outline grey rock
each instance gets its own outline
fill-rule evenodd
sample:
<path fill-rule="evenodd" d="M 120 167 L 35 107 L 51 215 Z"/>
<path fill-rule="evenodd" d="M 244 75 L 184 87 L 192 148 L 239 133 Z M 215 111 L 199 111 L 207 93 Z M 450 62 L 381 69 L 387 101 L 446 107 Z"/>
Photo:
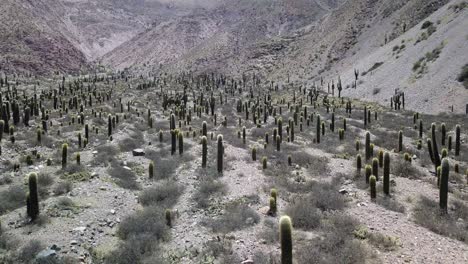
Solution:
<path fill-rule="evenodd" d="M 41 251 L 36 255 L 36 259 L 38 260 L 42 260 L 51 258 L 55 256 L 56 256 L 56 251 L 52 249 L 46 249 Z"/>
<path fill-rule="evenodd" d="M 133 156 L 144 156 L 145 154 L 144 150 L 142 149 L 134 149 L 132 152 Z"/>

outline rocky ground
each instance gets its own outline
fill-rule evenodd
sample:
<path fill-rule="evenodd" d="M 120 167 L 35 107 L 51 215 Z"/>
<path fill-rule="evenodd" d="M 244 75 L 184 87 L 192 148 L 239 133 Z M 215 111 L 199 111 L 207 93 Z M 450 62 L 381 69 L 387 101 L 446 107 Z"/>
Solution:
<path fill-rule="evenodd" d="M 294 263 L 463 263 L 468 261 L 466 229 L 468 225 L 467 149 L 466 116 L 451 114 L 435 116 L 418 113 L 424 124 L 423 148 L 417 149 L 418 126 L 413 124 L 413 111 L 393 110 L 377 104 L 351 100 L 353 111 L 347 114 L 341 99 L 320 94 L 316 102 L 310 102 L 299 87 L 291 86 L 269 89 L 270 82 L 246 83 L 251 89 L 233 89 L 230 80 L 216 89 L 205 77 L 170 76 L 153 79 L 128 76 L 102 75 L 94 78 L 40 79 L 37 91 L 38 100 L 47 112 L 47 132 L 41 130 L 41 142 L 37 138 L 37 130 L 41 128 L 41 111 L 29 121 L 29 127 L 23 124 L 25 112 L 20 108 L 21 121 L 14 128 L 14 144 L 7 133 L 3 133 L 0 171 L 1 223 L 0 262 L 5 263 L 112 263 L 279 263 L 278 223 L 280 216 L 289 215 L 293 220 Z M 441 215 L 438 208 L 439 194 L 434 171 L 425 143 L 432 122 L 436 122 L 438 142 L 441 137 L 441 123 L 445 122 L 447 134 L 455 142 L 455 124 L 461 124 L 461 153 L 456 157 L 453 149 L 448 152 L 450 170 L 448 215 Z M 382 193 L 381 179 L 377 184 L 377 199 L 371 199 L 364 175 L 364 166 L 372 161 L 364 159 L 364 142 L 366 130 L 370 132 L 376 158 L 379 150 L 391 153 L 391 196 Z M 29 106 L 35 96 L 29 79 L 18 79 L 1 88 L 3 99 Z M 28 174 L 38 173 L 40 217 L 31 223 L 26 213 L 25 196 L 28 190 Z M 184 107 L 171 105 L 164 109 L 164 98 L 183 94 L 185 84 L 190 84 L 186 90 L 191 118 L 176 115 Z M 176 127 L 184 135 L 183 154 L 179 153 L 179 141 L 175 153 L 171 156 L 170 112 L 175 113 Z M 203 122 L 207 124 L 208 167 L 202 168 L 201 130 Z M 217 135 L 224 137 L 223 173 L 217 173 Z M 279 152 L 272 137 L 281 116 L 283 124 L 283 141 Z M 213 94 L 215 119 L 200 103 L 202 92 L 205 100 Z M 316 121 L 319 113 L 326 132 L 316 144 Z M 270 190 L 274 188 L 278 193 L 276 214 L 269 207 Z M 68 142 L 67 168 L 61 167 L 61 145 Z M 84 123 L 89 126 L 89 143 L 79 147 L 78 133 L 85 137 Z M 294 127 L 294 141 L 286 128 L 296 114 L 299 121 Z M 83 105 L 84 124 L 79 123 L 80 109 L 73 106 L 74 97 Z M 372 112 L 370 123 L 365 127 L 363 121 L 363 106 Z M 108 138 L 108 115 L 117 120 Z M 403 151 L 397 152 L 399 129 L 403 134 Z M 363 170 L 356 170 L 356 154 L 363 157 Z M 337 136 L 346 116 L 346 128 L 343 141 Z M 171 227 L 166 226 L 165 209 L 170 209 Z M 57 90 L 58 108 L 53 110 L 54 90 Z M 150 179 L 148 165 L 154 161 L 154 176 Z M 251 106 L 237 111 L 238 100 Z M 413 162 L 403 161 L 403 153 L 408 153 Z M 255 125 L 253 115 L 257 110 L 259 119 Z M 330 127 L 334 110 L 335 130 Z M 246 130 L 245 143 L 241 136 L 244 125 Z M 257 150 L 255 162 L 252 158 L 253 147 Z M 267 157 L 265 169 L 262 164 L 262 157 Z M 459 165 L 459 172 L 454 172 L 455 163 Z M 326 106 L 327 97 L 330 103 L 329 112 Z M 75 160 L 80 153 L 80 166 Z M 246 120 L 246 108 L 251 112 Z M 33 159 L 28 165 L 27 155 Z M 356 141 L 361 143 L 356 151 Z"/>

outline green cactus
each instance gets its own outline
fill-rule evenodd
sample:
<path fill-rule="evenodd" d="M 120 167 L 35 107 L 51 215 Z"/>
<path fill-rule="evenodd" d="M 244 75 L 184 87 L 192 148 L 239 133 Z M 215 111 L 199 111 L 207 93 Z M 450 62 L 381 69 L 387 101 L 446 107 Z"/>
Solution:
<path fill-rule="evenodd" d="M 385 152 L 383 160 L 383 190 L 386 195 L 389 195 L 390 191 L 390 156 L 388 152 Z"/>
<path fill-rule="evenodd" d="M 439 203 L 440 209 L 441 207 L 442 212 L 447 213 L 448 192 L 449 168 L 449 163 L 448 159 L 444 158 L 441 163 L 442 165 L 440 180 L 440 193 L 439 198 L 440 198 Z"/>
<path fill-rule="evenodd" d="M 3 137 L 3 135 L 5 128 L 5 122 L 2 120 L 0 120 L 0 143 Z M 1 105 L 0 107 L 1 109 Z"/>
<path fill-rule="evenodd" d="M 320 143 L 320 139 L 321 127 L 321 118 L 319 114 L 317 116 L 316 132 L 316 142 L 319 143 Z"/>
<path fill-rule="evenodd" d="M 62 144 L 62 168 L 66 168 L 67 164 L 68 149 L 68 145 L 69 144 L 66 143 Z"/>
<path fill-rule="evenodd" d="M 151 160 L 148 167 L 149 177 L 151 180 L 154 176 L 154 162 L 152 161 Z"/>
<path fill-rule="evenodd" d="M 206 167 L 207 159 L 207 140 L 206 136 L 203 136 L 201 141 L 202 143 L 202 167 L 204 168 Z"/>
<path fill-rule="evenodd" d="M 109 113 L 108 118 L 108 136 L 109 138 L 112 134 L 112 117 Z"/>
<path fill-rule="evenodd" d="M 377 180 L 375 176 L 373 174 L 370 178 L 370 193 L 371 199 L 375 199 L 376 197 L 376 182 Z"/>
<path fill-rule="evenodd" d="M 222 173 L 223 169 L 223 158 L 224 152 L 223 137 L 222 135 L 218 135 L 217 140 L 217 169 L 218 173 Z"/>
<path fill-rule="evenodd" d="M 279 131 L 277 131 L 280 138 L 281 141 L 282 139 L 283 134 L 282 131 L 282 127 L 283 127 L 282 123 L 282 119 L 281 116 L 278 120 L 278 128 L 277 130 Z"/>
<path fill-rule="evenodd" d="M 374 175 L 375 176 L 377 181 L 378 181 L 378 174 L 379 164 L 379 160 L 377 158 L 373 158 L 372 163 L 372 175 Z"/>
<path fill-rule="evenodd" d="M 182 155 L 184 151 L 184 140 L 183 133 L 179 133 L 178 135 L 178 139 L 179 155 Z"/>
<path fill-rule="evenodd" d="M 267 169 L 267 157 L 263 156 L 265 157 L 262 157 L 262 167 L 263 169 Z"/>
<path fill-rule="evenodd" d="M 360 142 L 361 141 L 357 140 L 356 139 L 355 144 L 356 151 L 359 151 L 360 149 Z"/>
<path fill-rule="evenodd" d="M 382 149 L 379 149 L 378 155 L 378 159 L 379 165 L 382 169 L 383 166 L 383 163 L 384 153 Z"/>
<path fill-rule="evenodd" d="M 245 125 L 242 129 L 242 134 L 243 144 L 247 143 L 246 142 L 246 128 Z"/>
<path fill-rule="evenodd" d="M 291 264 L 293 263 L 292 236 L 292 223 L 290 217 L 286 216 L 282 216 L 280 219 L 279 224 L 280 232 L 281 254 L 281 264 Z"/>
<path fill-rule="evenodd" d="M 276 201 L 274 197 L 270 197 L 269 200 L 269 206 L 270 206 L 269 210 L 269 214 L 274 215 L 276 215 L 277 210 L 277 206 Z"/>
<path fill-rule="evenodd" d="M 37 140 L 38 144 L 41 144 L 42 138 L 42 132 L 40 128 L 38 128 L 36 132 L 37 136 Z"/>
<path fill-rule="evenodd" d="M 441 152 L 441 158 L 445 158 L 448 157 L 448 150 L 445 148 L 443 148 Z"/>
<path fill-rule="evenodd" d="M 372 157 L 370 147 L 370 133 L 368 130 L 365 135 L 365 154 L 366 160 L 368 160 Z"/>
<path fill-rule="evenodd" d="M 441 125 L 441 145 L 444 146 L 445 146 L 446 136 L 446 125 L 447 124 L 443 123 Z"/>
<path fill-rule="evenodd" d="M 431 128 L 431 132 L 432 144 L 433 152 L 432 150 L 434 161 L 435 169 L 439 166 L 441 165 L 441 161 L 438 150 L 436 139 L 436 135 L 435 130 L 436 126 L 435 123 L 432 123 Z"/>
<path fill-rule="evenodd" d="M 398 152 L 404 151 L 403 150 L 403 132 L 400 130 L 398 133 Z"/>
<path fill-rule="evenodd" d="M 277 151 L 280 151 L 281 145 L 281 139 L 279 135 L 277 135 L 276 138 L 276 143 Z"/>
<path fill-rule="evenodd" d="M 37 179 L 37 174 L 32 172 L 29 176 L 28 180 L 29 192 L 27 198 L 27 213 L 30 218 L 34 221 L 37 217 L 39 214 L 39 202 L 38 198 Z"/>
<path fill-rule="evenodd" d="M 288 155 L 288 166 L 292 166 L 292 159 L 291 155 Z"/>
<path fill-rule="evenodd" d="M 166 225 L 169 227 L 172 227 L 172 213 L 170 209 L 166 209 L 165 212 Z"/>
<path fill-rule="evenodd" d="M 171 135 L 171 155 L 174 155 L 176 151 L 177 134 L 175 130 L 172 130 L 170 131 Z"/>
<path fill-rule="evenodd" d="M 452 135 L 449 135 L 448 138 L 448 142 L 447 146 L 449 152 L 450 151 L 452 150 L 452 142 L 453 140 Z"/>
<path fill-rule="evenodd" d="M 360 154 L 357 154 L 356 159 L 356 164 L 358 172 L 360 172 L 362 168 L 362 158 Z"/>
<path fill-rule="evenodd" d="M 365 175 L 366 183 L 369 184 L 369 179 L 372 174 L 372 166 L 368 164 L 365 167 Z"/>
<path fill-rule="evenodd" d="M 256 147 L 253 147 L 252 150 L 252 160 L 255 161 L 257 160 L 256 157 L 257 150 Z"/>
<path fill-rule="evenodd" d="M 206 121 L 203 121 L 202 126 L 202 135 L 206 137 L 207 135 L 207 125 Z"/>
<path fill-rule="evenodd" d="M 460 154 L 460 136 L 461 130 L 460 125 L 456 125 L 456 129 L 455 144 L 455 156 L 459 156 Z"/>
<path fill-rule="evenodd" d="M 77 153 L 76 155 L 76 159 L 77 165 L 80 165 L 81 163 L 81 157 L 80 153 Z"/>

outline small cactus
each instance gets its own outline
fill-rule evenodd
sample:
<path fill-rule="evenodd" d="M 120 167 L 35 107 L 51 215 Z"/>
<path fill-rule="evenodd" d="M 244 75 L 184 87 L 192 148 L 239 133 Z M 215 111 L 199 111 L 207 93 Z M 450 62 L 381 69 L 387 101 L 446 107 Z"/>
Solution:
<path fill-rule="evenodd" d="M 257 150 L 256 147 L 253 147 L 252 150 L 252 160 L 255 161 L 257 160 L 256 157 Z"/>
<path fill-rule="evenodd" d="M 269 200 L 269 207 L 270 205 L 269 211 L 268 213 L 272 215 L 276 215 L 277 210 L 277 206 L 276 202 L 277 202 L 274 197 L 270 197 Z"/>
<path fill-rule="evenodd" d="M 356 159 L 356 165 L 358 172 L 360 172 L 362 168 L 362 159 L 360 154 L 357 154 Z"/>
<path fill-rule="evenodd" d="M 169 227 L 172 227 L 172 213 L 170 209 L 166 209 L 165 212 L 166 225 Z"/>
<path fill-rule="evenodd" d="M 366 183 L 369 184 L 369 179 L 372 174 L 372 166 L 371 166 L 367 164 L 365 167 L 365 175 Z"/>
<path fill-rule="evenodd" d="M 263 169 L 267 169 L 267 157 L 263 156 L 265 157 L 262 157 L 262 167 Z"/>
<path fill-rule="evenodd" d="M 80 165 L 81 163 L 81 157 L 80 153 L 77 153 L 76 155 L 76 159 L 77 165 Z"/>
<path fill-rule="evenodd" d="M 154 162 L 152 161 L 150 161 L 148 168 L 149 177 L 151 180 L 154 176 Z"/>
<path fill-rule="evenodd" d="M 375 176 L 373 175 L 372 175 L 369 180 L 370 180 L 370 193 L 371 199 L 375 199 L 376 197 L 376 182 L 377 180 Z"/>
<path fill-rule="evenodd" d="M 288 166 L 292 166 L 292 159 L 291 155 L 288 155 Z"/>

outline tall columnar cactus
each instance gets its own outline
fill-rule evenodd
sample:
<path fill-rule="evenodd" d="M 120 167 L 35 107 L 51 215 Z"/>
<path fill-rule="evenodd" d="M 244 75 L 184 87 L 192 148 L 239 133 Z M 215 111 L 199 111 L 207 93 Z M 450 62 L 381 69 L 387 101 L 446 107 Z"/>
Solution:
<path fill-rule="evenodd" d="M 252 150 L 252 160 L 255 161 L 257 160 L 256 157 L 257 150 L 256 147 L 253 147 Z"/>
<path fill-rule="evenodd" d="M 403 132 L 400 130 L 398 133 L 398 152 L 404 151 L 403 150 Z"/>
<path fill-rule="evenodd" d="M 357 140 L 355 142 L 355 147 L 356 151 L 359 151 L 360 149 L 360 142 L 361 141 Z"/>
<path fill-rule="evenodd" d="M 444 213 L 447 213 L 448 192 L 448 188 L 449 170 L 449 163 L 448 159 L 444 158 L 442 161 L 442 166 L 440 180 L 440 198 L 439 205 L 441 209 Z"/>
<path fill-rule="evenodd" d="M 423 136 L 423 122 L 421 119 L 419 122 L 419 138 L 422 138 Z"/>
<path fill-rule="evenodd" d="M 335 115 L 333 112 L 331 118 L 330 130 L 333 132 L 334 132 L 335 124 Z"/>
<path fill-rule="evenodd" d="M 445 146 L 446 136 L 446 125 L 447 124 L 443 123 L 441 125 L 441 145 L 444 146 Z"/>
<path fill-rule="evenodd" d="M 154 162 L 152 161 L 150 161 L 148 168 L 149 177 L 151 180 L 154 176 Z"/>
<path fill-rule="evenodd" d="M 37 219 L 37 217 L 39 214 L 39 202 L 38 198 L 37 179 L 37 174 L 32 172 L 29 176 L 28 180 L 29 192 L 27 198 L 27 213 L 29 217 L 33 220 Z"/>
<path fill-rule="evenodd" d="M 367 184 L 369 183 L 369 179 L 372 174 L 372 166 L 368 164 L 365 167 L 365 179 Z"/>
<path fill-rule="evenodd" d="M 82 146 L 82 139 L 80 131 L 78 134 L 78 147 L 81 148 Z"/>
<path fill-rule="evenodd" d="M 441 162 L 438 150 L 436 138 L 436 133 L 435 131 L 436 127 L 435 123 L 432 123 L 431 128 L 431 133 L 433 152 L 435 169 L 442 164 L 441 163 Z"/>
<path fill-rule="evenodd" d="M 89 142 L 89 125 L 87 124 L 85 124 L 85 140 L 86 138 Z"/>
<path fill-rule="evenodd" d="M 321 127 L 321 118 L 319 114 L 317 115 L 316 126 L 316 142 L 319 143 L 320 143 L 320 139 Z"/>
<path fill-rule="evenodd" d="M 362 168 L 362 159 L 360 154 L 357 154 L 356 159 L 356 164 L 358 172 L 360 172 Z"/>
<path fill-rule="evenodd" d="M 368 130 L 365 135 L 365 154 L 366 160 L 368 160 L 372 157 L 371 153 L 370 144 L 370 133 Z"/>
<path fill-rule="evenodd" d="M 201 141 L 202 143 L 202 167 L 205 168 L 207 163 L 207 140 L 206 136 L 203 136 Z"/>
<path fill-rule="evenodd" d="M 269 212 L 267 212 L 271 215 L 276 215 L 277 209 L 277 202 L 275 198 L 274 197 L 270 197 L 269 200 Z"/>
<path fill-rule="evenodd" d="M 172 227 L 172 213 L 170 209 L 166 209 L 165 212 L 166 225 L 169 227 Z"/>
<path fill-rule="evenodd" d="M 5 127 L 5 122 L 2 120 L 0 120 L 0 143 L 1 141 L 2 140 Z"/>
<path fill-rule="evenodd" d="M 374 175 L 375 176 L 377 181 L 378 181 L 378 176 L 379 162 L 377 158 L 373 158 L 372 163 L 372 175 Z"/>
<path fill-rule="evenodd" d="M 292 251 L 293 247 L 292 242 L 292 223 L 290 217 L 286 216 L 282 216 L 279 222 L 280 232 L 281 254 L 281 264 L 292 264 L 293 262 L 293 256 Z"/>
<path fill-rule="evenodd" d="M 68 149 L 68 145 L 69 144 L 66 143 L 62 144 L 62 168 L 66 168 L 67 164 Z"/>
<path fill-rule="evenodd" d="M 380 149 L 378 153 L 378 159 L 379 165 L 382 169 L 383 165 L 384 153 L 382 149 Z"/>
<path fill-rule="evenodd" d="M 108 136 L 109 138 L 112 134 L 112 117 L 109 113 L 108 118 Z"/>
<path fill-rule="evenodd" d="M 181 131 L 178 135 L 178 139 L 179 155 L 182 155 L 184 151 L 184 139 L 183 134 Z"/>
<path fill-rule="evenodd" d="M 161 130 L 159 130 L 159 142 L 162 143 L 163 141 L 163 131 Z"/>
<path fill-rule="evenodd" d="M 447 147 L 450 152 L 452 149 L 452 144 L 453 140 L 452 135 L 449 135 L 447 140 L 448 142 Z"/>
<path fill-rule="evenodd" d="M 456 125 L 456 129 L 455 144 L 455 156 L 459 156 L 460 154 L 460 136 L 461 130 L 460 125 Z"/>
<path fill-rule="evenodd" d="M 377 180 L 375 176 L 373 174 L 370 178 L 370 193 L 371 199 L 375 199 L 376 197 L 376 180 Z"/>
<path fill-rule="evenodd" d="M 76 155 L 76 159 L 77 165 L 80 165 L 81 163 L 81 157 L 80 153 L 77 153 Z"/>
<path fill-rule="evenodd" d="M 202 126 L 202 135 L 206 137 L 207 135 L 207 125 L 206 121 L 203 121 Z"/>
<path fill-rule="evenodd" d="M 37 136 L 37 140 L 38 144 L 41 144 L 42 140 L 42 132 L 40 128 L 38 128 L 36 132 Z"/>
<path fill-rule="evenodd" d="M 385 152 L 384 156 L 383 165 L 383 190 L 386 195 L 389 195 L 390 191 L 390 156 L 388 152 Z"/>
<path fill-rule="evenodd" d="M 265 157 L 262 157 L 262 167 L 263 169 L 267 169 L 267 157 L 263 156 Z"/>
<path fill-rule="evenodd" d="M 246 128 L 245 125 L 242 129 L 242 134 L 243 144 L 247 143 L 246 142 Z"/>
<path fill-rule="evenodd" d="M 223 169 L 223 158 L 224 152 L 223 137 L 222 135 L 218 135 L 217 140 L 217 169 L 218 173 L 222 173 Z"/>
<path fill-rule="evenodd" d="M 176 151 L 176 149 L 177 135 L 176 130 L 172 130 L 170 131 L 171 135 L 171 155 L 174 155 Z"/>
<path fill-rule="evenodd" d="M 175 116 L 174 114 L 171 114 L 170 119 L 170 130 L 174 130 L 176 129 L 176 125 Z M 204 122 L 205 128 L 206 130 L 206 122 Z M 207 135 L 205 134 L 204 134 L 205 136 Z"/>
<path fill-rule="evenodd" d="M 276 145 L 277 151 L 280 151 L 281 145 L 281 139 L 279 135 L 277 135 L 276 138 Z"/>
<path fill-rule="evenodd" d="M 280 140 L 282 140 L 282 127 L 283 127 L 282 123 L 282 119 L 281 116 L 278 120 L 278 135 L 280 136 Z"/>
<path fill-rule="evenodd" d="M 429 156 L 431 160 L 432 163 L 435 163 L 434 158 L 432 143 L 432 140 L 428 138 L 427 141 L 427 145 Z"/>

